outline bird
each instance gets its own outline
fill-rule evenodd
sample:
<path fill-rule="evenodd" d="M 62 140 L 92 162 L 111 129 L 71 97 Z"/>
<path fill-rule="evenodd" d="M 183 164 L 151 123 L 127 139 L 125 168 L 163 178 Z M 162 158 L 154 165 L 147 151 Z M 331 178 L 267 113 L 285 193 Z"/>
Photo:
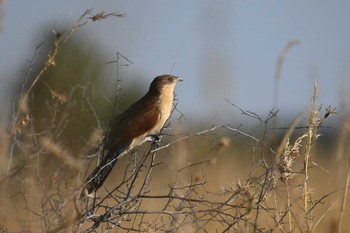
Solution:
<path fill-rule="evenodd" d="M 85 188 L 83 196 L 88 196 L 97 191 L 103 184 L 109 175 L 119 157 L 136 146 L 144 142 L 147 136 L 156 135 L 163 127 L 165 123 L 170 116 L 173 105 L 174 89 L 177 82 L 183 81 L 180 77 L 168 74 L 164 74 L 156 77 L 151 83 L 148 91 L 145 95 L 116 117 L 112 117 L 104 139 L 103 150 L 106 151 L 106 154 L 99 164 L 88 177 L 85 183 Z"/>

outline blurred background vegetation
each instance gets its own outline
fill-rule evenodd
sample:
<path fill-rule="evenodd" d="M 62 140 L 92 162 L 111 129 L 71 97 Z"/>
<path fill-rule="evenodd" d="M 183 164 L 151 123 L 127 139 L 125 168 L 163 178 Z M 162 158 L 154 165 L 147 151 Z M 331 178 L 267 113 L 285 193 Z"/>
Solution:
<path fill-rule="evenodd" d="M 122 111 L 146 92 L 149 84 L 144 81 L 154 79 L 141 72 L 128 72 L 136 67 L 126 60 L 112 60 L 106 63 L 104 57 L 93 43 L 85 44 L 83 35 L 70 38 L 60 49 L 53 66 L 50 66 L 30 92 L 25 105 L 19 106 L 23 89 L 28 89 L 39 73 L 45 66 L 48 57 L 58 36 L 44 28 L 42 34 L 46 35 L 37 49 L 35 59 L 18 68 L 23 71 L 29 71 L 26 77 L 14 75 L 13 85 L 8 98 L 13 99 L 12 115 L 5 124 L 4 128 L 9 128 L 1 135 L 2 161 L 1 179 L 2 191 L 0 218 L 4 223 L 3 228 L 11 232 L 15 229 L 31 229 L 31 220 L 26 219 L 27 223 L 20 222 L 21 209 L 26 209 L 25 214 L 37 213 L 37 207 L 28 206 L 30 196 L 41 192 L 43 185 L 49 194 L 53 188 L 60 189 L 59 179 L 64 179 L 65 191 L 76 190 L 88 169 L 94 166 L 89 156 L 95 151 L 103 132 L 106 128 L 115 101 L 117 105 L 117 112 Z M 216 192 L 238 184 L 252 173 L 253 165 L 262 153 L 266 158 L 267 164 L 273 164 L 273 155 L 257 146 L 259 140 L 278 150 L 292 120 L 297 114 L 285 117 L 277 115 L 278 125 L 267 120 L 274 110 L 266 110 L 267 114 L 255 113 L 227 104 L 227 108 L 232 108 L 233 116 L 238 118 L 224 124 L 231 125 L 248 135 L 221 128 L 207 134 L 191 137 L 161 152 L 160 162 L 165 165 L 154 173 L 154 182 L 159 186 L 152 184 L 152 193 L 162 193 L 175 180 L 174 176 L 164 179 L 169 174 L 174 174 L 188 163 L 194 163 L 208 159 L 205 175 L 207 188 Z M 321 207 L 314 211 L 315 220 L 322 220 L 315 232 L 333 232 L 338 226 L 339 211 L 349 218 L 349 209 L 341 210 L 341 202 L 348 170 L 347 162 L 349 134 L 349 120 L 346 116 L 342 119 L 332 115 L 320 128 L 319 140 L 313 145 L 313 169 L 310 173 L 310 192 L 318 198 L 328 196 L 319 203 Z M 166 133 L 163 143 L 168 143 L 186 135 L 210 129 L 215 123 L 212 118 L 203 117 L 198 121 L 190 122 L 186 121 L 186 114 L 182 116 L 181 107 L 174 113 L 169 129 Z M 303 115 L 298 128 L 291 135 L 292 142 L 309 129 L 308 113 Z M 192 170 L 184 173 L 181 178 L 183 182 L 203 179 L 202 167 L 197 167 Z M 42 180 L 28 188 L 24 188 L 25 178 L 30 178 L 31 174 L 40 172 Z M 216 80 L 212 79 L 204 84 L 208 93 L 214 88 L 221 89 L 216 84 Z M 114 172 L 116 176 L 120 176 L 119 171 L 129 163 L 126 156 Z M 213 62 L 208 58 L 215 56 L 209 52 L 203 56 L 204 64 Z M 14 122 L 17 107 L 23 113 L 20 120 Z M 40 229 L 40 223 L 36 223 L 33 216 L 33 229 Z M 302 159 L 296 163 L 299 169 L 297 173 L 302 171 Z M 59 203 L 63 201 L 58 196 L 49 196 Z M 70 155 L 64 158 L 56 154 L 65 152 Z M 270 222 L 262 220 L 262 226 L 269 227 Z M 349 229 L 348 223 L 344 223 L 343 232 Z M 221 229 L 219 225 L 214 225 L 208 229 Z M 215 59 L 220 67 L 224 64 L 219 59 Z M 322 115 L 326 106 L 321 106 Z M 67 157 L 76 162 L 69 163 Z M 139 150 L 146 151 L 146 145 Z M 108 185 L 113 187 L 113 182 L 109 181 Z M 155 203 L 143 204 L 148 207 Z M 179 95 L 179 103 L 184 100 Z M 32 156 L 38 153 L 45 156 Z M 40 203 L 37 199 L 32 204 Z M 310 89 L 310 100 L 313 93 Z M 70 212 L 68 208 L 62 212 Z M 42 138 L 49 141 L 42 142 Z M 204 69 L 202 72 L 211 72 Z M 59 147 L 58 152 L 54 148 Z M 41 171 L 38 167 L 45 169 Z"/>

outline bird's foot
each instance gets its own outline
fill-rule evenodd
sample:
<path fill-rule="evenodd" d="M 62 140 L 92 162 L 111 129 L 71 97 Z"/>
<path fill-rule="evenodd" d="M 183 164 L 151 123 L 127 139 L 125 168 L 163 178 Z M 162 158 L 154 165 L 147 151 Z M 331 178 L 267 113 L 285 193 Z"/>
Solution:
<path fill-rule="evenodd" d="M 152 142 L 152 144 L 154 144 L 156 148 L 158 148 L 160 144 L 162 137 L 162 135 L 155 134 L 151 134 L 153 135 L 148 135 L 150 136 L 146 137 L 146 141 Z"/>
<path fill-rule="evenodd" d="M 162 135 L 152 134 L 148 136 L 145 138 L 145 141 L 150 142 L 156 142 L 160 143 L 161 139 L 162 139 Z"/>

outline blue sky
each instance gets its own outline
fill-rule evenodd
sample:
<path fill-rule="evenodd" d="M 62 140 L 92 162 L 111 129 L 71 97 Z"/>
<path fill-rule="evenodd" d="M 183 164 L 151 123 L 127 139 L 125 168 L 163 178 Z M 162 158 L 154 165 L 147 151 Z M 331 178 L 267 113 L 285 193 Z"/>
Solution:
<path fill-rule="evenodd" d="M 0 34 L 0 96 L 2 105 L 7 106 L 6 92 L 12 72 L 22 72 L 17 68 L 32 56 L 35 47 L 45 35 L 40 35 L 43 26 L 49 24 L 55 30 L 64 25 L 71 25 L 88 7 L 98 11 L 125 13 L 125 18 L 110 19 L 86 26 L 77 32 L 85 35 L 87 44 L 95 46 L 101 53 L 106 62 L 114 59 L 117 51 L 127 56 L 134 64 L 122 72 L 143 73 L 147 80 L 142 80 L 146 90 L 150 81 L 158 74 L 169 73 L 176 62 L 172 73 L 181 76 L 185 81 L 177 86 L 176 91 L 180 102 L 179 107 L 188 119 L 214 117 L 213 123 L 219 124 L 227 122 L 233 117 L 241 117 L 224 99 L 229 100 L 242 108 L 261 114 L 266 113 L 273 107 L 273 81 L 276 61 L 280 52 L 289 40 L 300 39 L 300 45 L 293 47 L 286 56 L 279 85 L 279 100 L 278 105 L 282 115 L 291 115 L 307 111 L 315 79 L 319 86 L 319 101 L 327 105 L 331 105 L 343 111 L 340 106 L 340 99 L 350 100 L 349 92 L 350 88 L 350 42 L 350 1 L 322 1 L 318 0 L 302 1 L 228 1 L 190 0 L 168 1 L 138 1 L 134 0 L 122 1 L 103 0 L 98 1 L 80 0 L 69 1 L 25 0 L 9 0 L 2 4 L 2 30 Z"/>

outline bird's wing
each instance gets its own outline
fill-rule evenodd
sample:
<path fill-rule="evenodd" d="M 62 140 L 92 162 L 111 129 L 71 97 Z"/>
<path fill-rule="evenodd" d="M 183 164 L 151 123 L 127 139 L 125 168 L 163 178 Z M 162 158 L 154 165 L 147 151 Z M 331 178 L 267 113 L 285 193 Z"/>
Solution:
<path fill-rule="evenodd" d="M 157 105 L 157 99 L 144 96 L 144 97 L 132 105 L 112 122 L 110 130 L 108 134 L 107 145 L 106 143 L 107 149 L 118 147 L 127 143 L 131 143 L 132 140 L 140 136 L 145 134 L 151 130 L 157 123 L 159 119 L 159 111 Z"/>
<path fill-rule="evenodd" d="M 119 155 L 128 148 L 135 138 L 137 138 L 146 134 L 157 124 L 159 117 L 159 113 L 157 105 L 157 98 L 149 97 L 144 97 L 132 105 L 120 115 L 111 121 L 110 129 L 107 135 L 107 139 L 104 147 L 108 152 L 99 165 L 89 176 L 86 181 L 85 187 L 88 194 L 99 189 L 107 178 L 116 162 Z"/>

